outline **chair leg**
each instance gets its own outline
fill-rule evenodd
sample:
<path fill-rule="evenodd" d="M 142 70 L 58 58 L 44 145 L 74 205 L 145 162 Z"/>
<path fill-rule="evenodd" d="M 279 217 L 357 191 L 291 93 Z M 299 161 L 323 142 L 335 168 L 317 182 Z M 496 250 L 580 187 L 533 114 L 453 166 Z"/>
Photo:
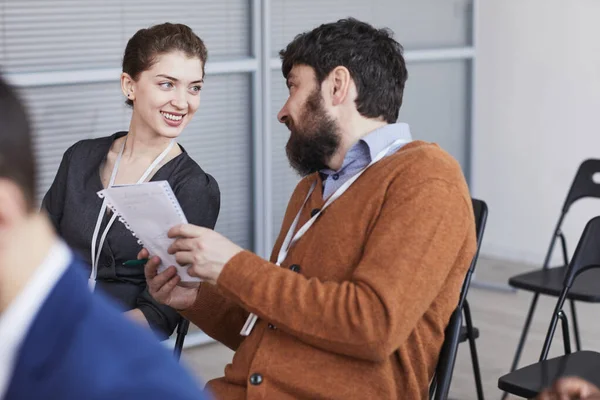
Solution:
<path fill-rule="evenodd" d="M 463 311 L 464 311 L 467 329 L 467 334 L 469 342 L 471 356 L 477 393 L 478 400 L 484 400 L 480 369 L 479 364 L 478 357 L 475 340 L 473 333 L 473 327 L 470 310 L 469 303 L 465 300 Z"/>
<path fill-rule="evenodd" d="M 434 375 L 431 383 L 429 389 L 429 399 L 432 400 L 434 399 L 434 396 L 437 384 L 437 374 L 434 373 Z"/>
<path fill-rule="evenodd" d="M 189 328 L 189 320 L 182 318 L 178 324 L 176 341 L 174 349 L 174 353 L 176 360 L 179 360 L 182 352 L 184 340 Z"/>
<path fill-rule="evenodd" d="M 575 338 L 575 342 L 577 351 L 581 351 L 581 341 L 578 322 L 577 317 L 575 305 L 575 301 L 570 299 L 571 313 L 573 317 L 573 327 Z"/>
<path fill-rule="evenodd" d="M 524 324 L 522 332 L 512 364 L 509 372 L 514 372 L 517 368 L 520 358 L 530 326 L 537 303 L 539 297 L 539 293 L 535 293 L 531 303 L 529 311 Z M 507 399 L 508 393 L 504 392 L 502 399 L 503 400 Z"/>

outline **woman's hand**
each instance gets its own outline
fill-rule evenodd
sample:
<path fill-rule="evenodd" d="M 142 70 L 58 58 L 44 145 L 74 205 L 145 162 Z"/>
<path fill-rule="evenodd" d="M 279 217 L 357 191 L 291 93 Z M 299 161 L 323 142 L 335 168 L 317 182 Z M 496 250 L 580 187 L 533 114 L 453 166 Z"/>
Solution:
<path fill-rule="evenodd" d="M 171 266 L 161 273 L 157 271 L 160 264 L 160 259 L 154 255 L 147 263 L 144 270 L 148 288 L 151 296 L 161 303 L 169 306 L 179 311 L 185 310 L 193 305 L 195 301 L 199 287 L 192 288 L 179 286 L 180 278 L 175 267 Z M 148 258 L 149 254 L 146 249 L 142 249 L 138 255 L 138 259 Z"/>

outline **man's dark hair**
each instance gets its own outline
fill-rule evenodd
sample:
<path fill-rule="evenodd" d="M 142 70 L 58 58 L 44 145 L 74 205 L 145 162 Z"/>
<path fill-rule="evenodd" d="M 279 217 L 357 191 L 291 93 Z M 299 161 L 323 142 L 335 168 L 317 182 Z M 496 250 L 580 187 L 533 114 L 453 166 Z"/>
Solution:
<path fill-rule="evenodd" d="M 392 38 L 392 32 L 388 29 L 376 29 L 372 25 L 350 18 L 319 26 L 311 31 L 300 34 L 280 53 L 283 74 L 286 79 L 294 65 L 307 65 L 314 69 L 319 84 L 338 66 L 347 67 L 356 85 L 358 93 L 356 101 L 357 109 L 362 116 L 370 118 L 382 118 L 390 124 L 397 121 L 407 75 L 402 46 Z"/>
<path fill-rule="evenodd" d="M 35 164 L 32 149 L 30 125 L 24 106 L 21 102 L 13 89 L 0 77 L 0 178 L 6 178 L 16 183 L 22 190 L 30 210 L 34 208 L 35 184 Z"/>

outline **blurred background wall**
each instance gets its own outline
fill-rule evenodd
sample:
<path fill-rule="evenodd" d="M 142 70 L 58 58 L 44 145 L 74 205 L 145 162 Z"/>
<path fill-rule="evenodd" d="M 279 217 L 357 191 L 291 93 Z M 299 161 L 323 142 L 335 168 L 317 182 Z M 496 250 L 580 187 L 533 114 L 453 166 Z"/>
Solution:
<path fill-rule="evenodd" d="M 568 190 L 580 163 L 587 158 L 600 158 L 600 4 L 598 0 L 480 0 L 478 4 L 476 39 L 474 132 L 472 150 L 471 187 L 473 194 L 487 200 L 490 212 L 482 253 L 488 256 L 541 265 Z M 582 200 L 574 204 L 565 223 L 564 229 L 572 253 L 586 222 L 600 210 L 597 200 Z M 555 251 L 557 259 L 561 252 Z"/>

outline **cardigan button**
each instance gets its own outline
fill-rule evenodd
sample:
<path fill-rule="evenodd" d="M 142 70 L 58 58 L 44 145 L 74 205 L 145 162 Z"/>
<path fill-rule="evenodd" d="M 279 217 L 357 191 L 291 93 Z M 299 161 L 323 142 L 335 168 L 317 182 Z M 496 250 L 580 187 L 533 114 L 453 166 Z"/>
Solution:
<path fill-rule="evenodd" d="M 272 330 L 276 330 L 277 328 L 276 326 L 271 323 L 268 324 L 268 329 Z"/>
<path fill-rule="evenodd" d="M 301 268 L 300 267 L 298 264 L 293 264 L 289 266 L 289 269 L 293 272 L 299 273 Z"/>
<path fill-rule="evenodd" d="M 249 379 L 250 384 L 254 385 L 256 386 L 261 384 L 263 380 L 263 379 L 262 375 L 258 373 L 255 373 L 251 375 Z"/>

